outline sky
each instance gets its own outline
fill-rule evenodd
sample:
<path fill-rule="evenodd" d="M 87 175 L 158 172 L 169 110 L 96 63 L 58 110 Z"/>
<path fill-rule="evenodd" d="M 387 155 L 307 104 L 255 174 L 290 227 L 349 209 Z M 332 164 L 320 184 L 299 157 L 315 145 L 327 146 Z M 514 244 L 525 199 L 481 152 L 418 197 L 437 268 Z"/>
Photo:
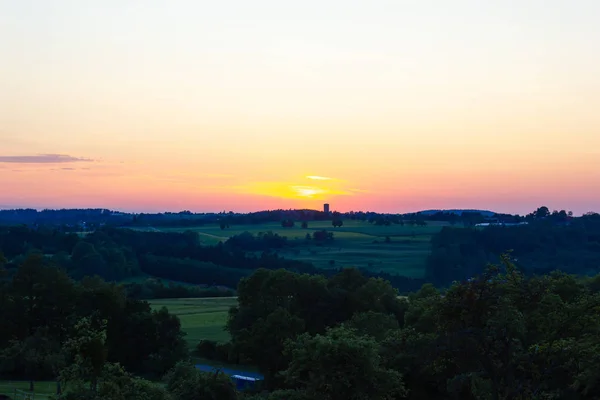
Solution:
<path fill-rule="evenodd" d="M 0 0 L 0 208 L 24 207 L 45 208 L 96 207 L 145 212 L 174 211 L 248 211 L 283 208 L 320 208 L 325 201 L 338 211 L 408 212 L 436 208 L 475 208 L 525 214 L 542 205 L 576 212 L 600 211 L 600 13 L 599 0 L 395 0 L 215 1 L 193 0 Z"/>

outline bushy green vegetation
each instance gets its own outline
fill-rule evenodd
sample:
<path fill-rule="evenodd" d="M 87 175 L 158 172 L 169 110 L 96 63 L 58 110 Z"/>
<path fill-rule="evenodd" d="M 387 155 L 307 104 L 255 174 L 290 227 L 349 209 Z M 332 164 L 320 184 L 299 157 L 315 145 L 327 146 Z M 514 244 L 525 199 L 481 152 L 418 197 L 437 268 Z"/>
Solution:
<path fill-rule="evenodd" d="M 600 214 L 590 214 L 566 220 L 567 212 L 550 213 L 542 207 L 528 217 L 529 224 L 520 226 L 491 226 L 483 228 L 459 228 L 445 227 L 432 240 L 432 246 L 427 268 L 427 280 L 437 285 L 448 285 L 454 280 L 467 279 L 473 275 L 482 272 L 482 267 L 488 263 L 497 263 L 504 252 L 511 251 L 512 261 L 526 274 L 542 274 L 558 269 L 571 274 L 594 275 L 600 272 Z"/>
<path fill-rule="evenodd" d="M 490 267 L 482 274 L 468 281 L 454 283 L 445 293 L 428 284 L 405 299 L 398 297 L 388 282 L 363 277 L 357 270 L 348 270 L 330 278 L 295 274 L 287 271 L 260 270 L 241 282 L 239 288 L 239 305 L 231 310 L 228 328 L 232 336 L 229 352 L 222 353 L 229 361 L 252 362 L 265 374 L 264 391 L 252 399 L 282 400 L 287 399 L 473 399 L 596 398 L 600 393 L 597 364 L 600 360 L 600 276 L 584 280 L 559 272 L 541 276 L 528 277 L 519 272 L 507 256 L 503 256 L 499 265 Z M 201 343 L 198 351 L 215 352 L 207 343 Z"/>
<path fill-rule="evenodd" d="M 177 400 L 192 400 L 196 399 L 217 400 L 237 400 L 239 395 L 231 381 L 226 375 L 219 373 L 203 373 L 198 371 L 190 363 L 181 362 L 175 366 L 171 372 L 166 376 L 167 384 L 167 390 L 171 393 L 173 398 Z"/>
<path fill-rule="evenodd" d="M 180 327 L 179 319 L 163 309 L 153 311 L 147 302 L 128 298 L 124 289 L 114 284 L 107 283 L 98 278 L 85 278 L 80 282 L 73 281 L 62 271 L 54 267 L 44 265 L 42 255 L 30 255 L 18 268 L 10 278 L 0 279 L 0 318 L 2 325 L 0 332 L 0 376 L 11 379 L 43 380 L 68 381 L 64 369 L 75 363 L 78 357 L 92 357 L 95 361 L 118 363 L 129 371 L 146 376 L 161 376 L 188 352 Z M 100 372 L 94 365 L 90 366 L 97 377 Z M 85 346 L 81 351 L 68 346 Z M 92 341 L 88 346 L 81 343 L 88 339 Z"/>
<path fill-rule="evenodd" d="M 240 281 L 236 299 L 172 299 L 155 301 L 151 308 L 147 302 L 127 298 L 124 288 L 88 277 L 77 284 L 58 269 L 44 265 L 42 256 L 32 255 L 11 276 L 0 281 L 0 313 L 4 324 L 0 334 L 0 377 L 16 380 L 53 380 L 60 383 L 64 399 L 185 400 L 191 399 L 272 400 L 296 399 L 351 400 L 483 399 L 579 399 L 599 397 L 600 331 L 600 276 L 584 279 L 558 272 L 535 276 L 524 275 L 507 256 L 501 256 L 499 264 L 468 280 L 454 283 L 443 293 L 430 284 L 404 298 L 385 280 L 365 277 L 358 269 L 346 269 L 329 276 L 301 274 L 282 269 L 259 269 Z M 196 351 L 212 360 L 240 364 L 253 364 L 266 378 L 255 391 L 240 393 L 224 374 L 199 372 L 187 360 L 180 321 L 189 316 L 185 328 L 196 332 Z M 210 341 L 211 329 L 225 325 L 230 336 L 217 338 L 221 344 Z M 158 377 L 168 371 L 164 386 L 139 377 Z M 46 381 L 38 391 L 52 390 Z"/>

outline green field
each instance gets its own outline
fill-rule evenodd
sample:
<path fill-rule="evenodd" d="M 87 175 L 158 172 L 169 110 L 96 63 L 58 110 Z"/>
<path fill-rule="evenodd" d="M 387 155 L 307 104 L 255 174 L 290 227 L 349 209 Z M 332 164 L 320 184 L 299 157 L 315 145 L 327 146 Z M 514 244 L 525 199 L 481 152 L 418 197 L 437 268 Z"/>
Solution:
<path fill-rule="evenodd" d="M 190 350 L 193 350 L 200 341 L 204 339 L 220 342 L 225 342 L 229 340 L 229 334 L 224 329 L 227 319 L 229 308 L 237 304 L 237 298 L 194 298 L 192 299 L 173 299 L 151 300 L 150 303 L 153 309 L 158 309 L 165 307 L 172 313 L 178 316 L 181 322 L 182 330 L 187 334 L 186 339 L 189 345 Z"/>
<path fill-rule="evenodd" d="M 26 399 L 28 395 L 31 395 L 31 399 L 45 400 L 56 393 L 56 382 L 52 381 L 36 381 L 35 383 L 33 395 L 29 392 L 29 381 L 0 381 L 0 394 L 9 396 L 14 400 Z M 16 388 L 17 392 L 14 392 Z"/>
<path fill-rule="evenodd" d="M 291 244 L 299 245 L 280 250 L 279 255 L 292 259 L 307 261 L 321 268 L 357 267 L 399 275 L 418 278 L 423 277 L 427 257 L 430 251 L 430 240 L 432 235 L 438 232 L 446 224 L 441 222 L 430 222 L 424 227 L 404 225 L 378 226 L 361 221 L 344 220 L 344 227 L 333 228 L 330 221 L 309 222 L 307 229 L 302 229 L 299 223 L 294 228 L 282 228 L 279 223 L 271 223 L 252 225 L 234 225 L 222 231 L 217 224 L 188 228 L 165 228 L 161 229 L 147 228 L 143 230 L 171 232 L 181 232 L 189 229 L 198 233 L 201 244 L 214 245 L 221 241 L 226 241 L 229 237 L 247 231 L 254 234 L 270 231 L 287 237 Z M 326 229 L 334 232 L 335 242 L 325 246 L 318 246 L 305 240 L 306 234 L 321 229 Z M 391 243 L 385 243 L 385 236 L 390 236 Z"/>

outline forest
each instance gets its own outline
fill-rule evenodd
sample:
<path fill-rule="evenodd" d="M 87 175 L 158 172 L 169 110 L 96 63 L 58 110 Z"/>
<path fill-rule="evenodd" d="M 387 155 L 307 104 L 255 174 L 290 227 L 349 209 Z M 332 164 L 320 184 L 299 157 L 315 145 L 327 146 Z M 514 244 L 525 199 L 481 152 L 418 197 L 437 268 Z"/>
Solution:
<path fill-rule="evenodd" d="M 162 377 L 176 362 L 188 353 L 178 319 L 166 310 L 152 311 L 147 302 L 130 298 L 122 286 L 106 282 L 97 277 L 86 277 L 77 283 L 62 270 L 51 265 L 40 255 L 33 254 L 27 257 L 19 266 L 10 279 L 6 278 L 5 259 L 0 260 L 0 267 L 4 276 L 0 283 L 0 313 L 2 324 L 0 331 L 0 372 L 5 379 L 56 380 L 60 383 L 65 370 L 81 363 L 82 371 L 87 379 L 96 380 L 100 367 L 89 360 L 90 357 L 98 357 L 97 361 L 116 363 L 131 372 L 144 377 L 153 378 Z"/>
<path fill-rule="evenodd" d="M 151 312 L 147 302 L 128 298 L 123 287 L 90 277 L 77 282 L 55 267 L 45 265 L 42 256 L 28 256 L 10 279 L 3 279 L 0 288 L 0 311 L 3 323 L 0 339 L 0 375 L 5 379 L 56 380 L 57 398 L 85 400 L 115 399 L 226 400 L 310 400 L 478 399 L 588 399 L 600 397 L 600 276 L 583 279 L 560 272 L 528 277 L 512 264 L 509 256 L 502 256 L 498 265 L 489 265 L 482 274 L 440 291 L 429 283 L 407 297 L 400 297 L 390 283 L 380 278 L 368 278 L 355 269 L 347 269 L 330 276 L 301 274 L 282 269 L 258 269 L 238 283 L 238 305 L 230 310 L 227 327 L 232 340 L 214 353 L 215 343 L 201 342 L 195 352 L 224 361 L 255 365 L 265 377 L 261 385 L 240 393 L 226 374 L 201 372 L 192 365 L 178 319 L 164 310 Z"/>
<path fill-rule="evenodd" d="M 485 264 L 498 262 L 503 253 L 510 252 L 513 261 L 525 274 L 544 274 L 557 269 L 571 274 L 586 275 L 594 275 L 600 272 L 600 214 L 592 213 L 566 220 L 567 214 L 550 214 L 542 212 L 542 216 L 531 218 L 529 224 L 518 226 L 489 226 L 484 228 L 472 227 L 445 227 L 432 238 L 431 249 L 426 272 L 427 281 L 439 286 L 445 286 L 456 280 L 462 280 L 480 272 Z"/>

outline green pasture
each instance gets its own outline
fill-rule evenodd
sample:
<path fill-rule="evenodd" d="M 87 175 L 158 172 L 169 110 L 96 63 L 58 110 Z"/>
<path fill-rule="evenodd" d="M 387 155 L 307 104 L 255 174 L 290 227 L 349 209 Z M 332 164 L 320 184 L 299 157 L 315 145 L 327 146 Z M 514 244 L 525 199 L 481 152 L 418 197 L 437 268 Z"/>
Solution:
<path fill-rule="evenodd" d="M 149 279 L 157 279 L 161 281 L 165 285 L 174 284 L 183 286 L 199 288 L 198 287 L 204 288 L 210 286 L 205 284 L 195 284 L 179 281 L 171 280 L 163 278 L 157 278 L 151 275 L 143 273 L 139 273 L 141 274 L 135 276 L 126 278 L 117 282 L 120 284 L 129 284 L 136 283 L 141 284 L 145 283 Z"/>
<path fill-rule="evenodd" d="M 299 222 L 292 228 L 284 228 L 278 223 L 253 224 L 249 225 L 235 225 L 223 230 L 216 224 L 188 228 L 164 228 L 159 230 L 166 232 L 182 232 L 188 230 L 198 233 L 200 242 L 205 245 L 214 245 L 221 241 L 224 242 L 230 237 L 247 231 L 254 234 L 270 231 L 286 237 L 293 246 L 278 251 L 279 255 L 289 258 L 310 262 L 321 268 L 357 267 L 394 274 L 418 278 L 423 276 L 427 257 L 430 251 L 430 238 L 447 224 L 443 222 L 430 222 L 424 227 L 404 225 L 378 226 L 362 221 L 344 220 L 344 227 L 333 228 L 330 221 L 309 221 L 307 229 L 302 229 Z M 314 242 L 305 240 L 306 235 L 322 229 L 334 232 L 335 241 L 321 247 Z M 386 235 L 390 237 L 390 243 L 385 242 Z M 145 230 L 160 231 L 153 227 Z"/>
<path fill-rule="evenodd" d="M 237 304 L 237 298 L 228 297 L 226 298 L 202 298 L 180 299 L 171 299 L 151 300 L 150 303 L 153 309 L 158 309 L 165 307 L 172 313 L 178 316 L 181 322 L 182 330 L 187 334 L 186 339 L 189 345 L 190 350 L 193 350 L 201 340 L 211 340 L 219 342 L 225 342 L 229 340 L 229 334 L 224 329 L 227 320 L 229 308 Z"/>
<path fill-rule="evenodd" d="M 337 232 L 351 232 L 375 236 L 409 236 L 413 234 L 420 235 L 426 234 L 431 235 L 439 231 L 446 224 L 442 222 L 429 222 L 427 226 L 422 227 L 402 225 L 379 226 L 362 221 L 344 220 L 344 226 L 335 228 L 331 225 L 331 221 L 314 221 L 308 222 L 308 229 L 302 229 L 299 221 L 294 228 L 283 228 L 280 223 L 274 222 L 261 224 L 233 225 L 226 229 L 222 230 L 218 224 L 211 224 L 197 227 L 167 228 L 155 229 L 157 228 L 146 228 L 146 230 L 151 230 L 169 232 L 182 232 L 187 230 L 191 230 L 202 235 L 201 240 L 207 240 L 210 238 L 214 240 L 222 240 L 247 231 L 252 233 L 265 232 L 270 231 L 288 237 L 290 240 L 296 238 L 303 239 L 307 231 L 325 229 Z"/>
<path fill-rule="evenodd" d="M 28 399 L 35 400 L 33 399 L 45 400 L 56 394 L 56 382 L 52 381 L 36 381 L 34 384 L 34 392 L 29 392 L 29 381 L 0 381 L 0 394 L 8 396 L 13 400 Z"/>

